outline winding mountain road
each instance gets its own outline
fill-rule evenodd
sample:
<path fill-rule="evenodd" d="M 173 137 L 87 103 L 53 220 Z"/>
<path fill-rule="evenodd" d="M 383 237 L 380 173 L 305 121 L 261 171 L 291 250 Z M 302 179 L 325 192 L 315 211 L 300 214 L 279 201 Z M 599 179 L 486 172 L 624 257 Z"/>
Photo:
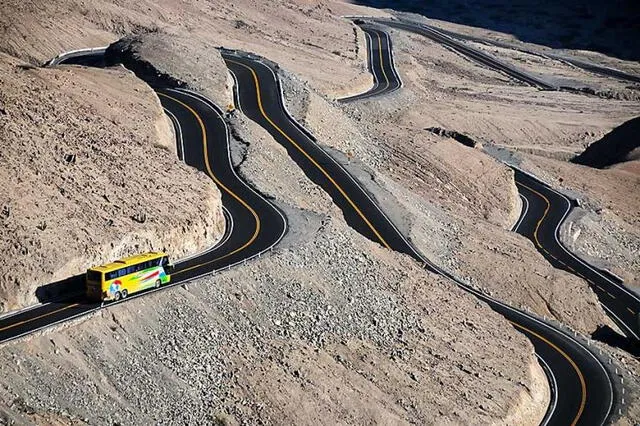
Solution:
<path fill-rule="evenodd" d="M 578 276 L 588 282 L 598 297 L 602 305 L 611 318 L 632 341 L 637 345 L 639 340 L 638 321 L 638 312 L 640 312 L 640 298 L 632 292 L 624 287 L 620 280 L 584 261 L 570 251 L 561 243 L 559 235 L 560 227 L 575 204 L 573 200 L 543 183 L 539 180 L 515 168 L 515 178 L 519 192 L 526 201 L 526 210 L 514 231 L 530 239 L 541 254 L 556 268 L 564 270 Z"/>
<path fill-rule="evenodd" d="M 375 25 L 363 23 L 359 25 L 365 35 L 368 53 L 368 66 L 374 80 L 374 84 L 372 88 L 363 93 L 340 99 L 340 102 L 351 102 L 390 93 L 397 90 L 402 86 L 402 82 L 393 62 L 392 45 L 390 35 Z"/>
<path fill-rule="evenodd" d="M 604 424 L 611 414 L 615 396 L 612 379 L 601 361 L 582 343 L 568 334 L 526 313 L 502 303 L 470 287 L 422 256 L 395 226 L 355 178 L 334 159 L 324 151 L 314 138 L 297 123 L 288 112 L 283 102 L 276 67 L 266 61 L 252 55 L 224 50 L 223 56 L 236 81 L 239 104 L 244 114 L 264 128 L 286 149 L 292 158 L 310 178 L 324 189 L 341 209 L 348 223 L 366 237 L 386 247 L 411 256 L 429 271 L 443 275 L 483 301 L 510 321 L 517 330 L 525 334 L 532 342 L 551 383 L 554 396 L 543 424 Z M 393 67 L 390 52 L 377 51 L 383 61 L 389 61 L 385 66 L 373 67 L 373 72 L 381 72 L 376 77 L 377 82 L 383 80 L 382 70 Z"/>
<path fill-rule="evenodd" d="M 514 168 L 516 181 L 520 194 L 528 201 L 529 209 L 516 231 L 532 240 L 537 248 L 554 267 L 568 271 L 586 280 L 598 296 L 605 310 L 631 341 L 628 346 L 637 348 L 640 341 L 638 314 L 640 310 L 640 297 L 625 288 L 619 279 L 604 271 L 599 270 L 573 254 L 561 244 L 558 233 L 561 225 L 575 202 L 544 184 L 539 180 Z M 441 30 L 429 25 L 381 18 L 371 18 L 377 23 L 420 34 L 445 45 L 489 67 L 508 74 L 521 81 L 543 89 L 554 89 L 540 78 L 499 60 L 485 53 L 469 47 L 456 38 L 478 41 L 475 38 Z M 589 70 L 604 75 L 637 82 L 638 77 L 604 67 L 599 67 L 593 64 L 587 64 Z"/>
<path fill-rule="evenodd" d="M 274 66 L 258 57 L 224 49 L 223 56 L 236 81 L 237 105 L 246 115 L 264 128 L 279 142 L 308 177 L 324 189 L 341 209 L 348 224 L 363 235 L 387 248 L 409 255 L 431 272 L 443 275 L 499 312 L 531 340 L 552 385 L 553 398 L 543 424 L 603 424 L 608 420 L 617 399 L 611 376 L 603 364 L 582 342 L 563 331 L 529 314 L 502 303 L 474 289 L 423 257 L 403 235 L 356 179 L 320 146 L 312 135 L 291 117 L 283 102 L 280 83 Z M 173 286 L 247 260 L 268 250 L 280 241 L 287 229 L 285 217 L 270 203 L 243 182 L 236 174 L 229 153 L 229 135 L 222 115 L 215 105 L 200 95 L 185 90 L 158 88 L 157 92 L 176 129 L 179 150 L 187 163 L 207 173 L 221 189 L 229 223 L 229 232 L 219 245 L 175 266 Z M 7 341 L 45 327 L 101 309 L 100 305 L 88 303 L 79 296 L 72 300 L 48 304 L 0 319 L 0 342 Z M 342 101 L 351 101 L 378 96 L 398 89 L 402 84 L 393 64 L 390 39 L 387 33 L 377 28 L 363 26 L 368 38 L 370 68 L 375 77 L 374 89 Z M 530 225 L 524 219 L 519 226 L 526 230 Z M 94 51 L 90 60 L 97 60 Z M 142 297 L 146 292 L 131 297 Z"/>
<path fill-rule="evenodd" d="M 195 256 L 176 263 L 170 284 L 159 289 L 152 289 L 132 295 L 126 301 L 187 282 L 194 279 L 248 260 L 272 248 L 281 240 L 287 229 L 286 218 L 277 208 L 249 186 L 237 175 L 231 160 L 229 148 L 229 131 L 221 113 L 213 103 L 199 94 L 179 89 L 155 89 L 162 104 L 175 126 L 179 150 L 186 163 L 206 173 L 219 187 L 227 221 L 227 233 L 219 244 Z M 88 302 L 81 292 L 59 302 L 47 303 L 0 318 L 0 344 L 33 332 L 102 309 L 101 304 Z M 102 61 L 94 51 L 90 51 L 87 56 L 88 64 L 94 65 Z M 75 63 L 82 63 L 82 52 L 75 52 L 69 59 Z M 82 275 L 72 284 L 82 289 L 84 281 Z"/>
<path fill-rule="evenodd" d="M 445 46 L 475 61 L 488 67 L 503 73 L 515 79 L 524 83 L 543 90 L 559 90 L 557 86 L 545 80 L 539 76 L 507 63 L 489 54 L 473 48 L 435 28 L 430 26 L 414 23 L 382 18 L 371 18 L 374 22 L 391 27 L 419 34 Z"/>

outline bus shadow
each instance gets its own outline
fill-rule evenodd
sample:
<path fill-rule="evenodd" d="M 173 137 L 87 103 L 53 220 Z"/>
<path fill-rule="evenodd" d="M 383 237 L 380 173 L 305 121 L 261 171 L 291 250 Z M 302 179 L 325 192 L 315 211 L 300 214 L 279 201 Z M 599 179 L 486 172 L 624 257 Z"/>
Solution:
<path fill-rule="evenodd" d="M 40 303 L 61 302 L 67 302 L 83 300 L 85 295 L 85 274 L 80 274 L 55 282 L 44 285 L 37 288 L 35 294 Z"/>

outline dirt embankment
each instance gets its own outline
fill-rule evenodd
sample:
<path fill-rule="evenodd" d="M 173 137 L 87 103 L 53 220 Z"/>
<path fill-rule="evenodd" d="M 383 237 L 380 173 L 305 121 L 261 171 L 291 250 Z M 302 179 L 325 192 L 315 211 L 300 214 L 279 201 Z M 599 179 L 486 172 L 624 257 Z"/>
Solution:
<path fill-rule="evenodd" d="M 529 101 L 518 107 L 516 95 L 527 96 L 517 87 L 504 86 L 488 78 L 485 83 L 505 93 L 490 103 L 482 89 L 477 95 L 447 90 L 429 83 L 414 73 L 437 79 L 439 85 L 460 85 L 476 71 L 466 69 L 467 62 L 438 46 L 425 46 L 421 40 L 394 31 L 396 57 L 405 86 L 397 94 L 344 106 L 345 114 L 316 93 L 308 93 L 305 105 L 295 108 L 320 141 L 337 150 L 345 165 L 367 170 L 363 173 L 351 168 L 352 173 L 360 177 L 395 221 L 427 257 L 464 279 L 487 290 L 497 298 L 518 307 L 526 307 L 542 316 L 553 317 L 585 333 L 591 333 L 602 323 L 610 324 L 586 283 L 572 275 L 557 271 L 536 251 L 531 242 L 509 231 L 520 213 L 517 190 L 511 169 L 476 149 L 467 147 L 452 139 L 434 135 L 428 128 L 462 129 L 475 140 L 486 142 L 486 131 L 492 131 L 495 138 L 514 131 L 515 118 L 493 124 L 485 117 L 474 123 L 472 109 L 491 107 L 521 109 L 532 127 L 543 126 L 544 117 L 537 117 Z M 434 57 L 441 61 L 435 72 L 427 72 L 415 64 Z M 302 95 L 286 96 L 294 104 Z M 453 70 L 465 72 L 459 77 Z M 391 131 L 388 123 L 394 123 Z"/>
<path fill-rule="evenodd" d="M 198 51 L 196 55 L 185 55 L 183 59 L 189 63 L 206 63 L 210 46 L 224 46 L 258 53 L 282 64 L 292 71 L 302 75 L 317 88 L 336 95 L 344 95 L 369 87 L 372 81 L 366 67 L 366 51 L 363 33 L 341 15 L 360 14 L 389 15 L 374 9 L 358 8 L 340 1 L 264 1 L 242 0 L 231 2 L 217 0 L 206 2 L 180 2 L 149 0 L 128 0 L 115 3 L 107 1 L 59 0 L 52 2 L 9 0 L 0 4 L 0 50 L 34 64 L 41 64 L 63 51 L 81 48 L 108 45 L 123 37 L 153 33 L 165 33 L 178 38 L 174 47 L 185 47 L 190 54 Z M 165 58 L 168 71 L 176 72 L 175 77 L 181 78 L 179 67 L 170 66 L 172 58 Z M 208 79 L 205 74 L 197 76 L 203 84 Z"/>
<path fill-rule="evenodd" d="M 122 63 L 126 68 L 135 72 L 138 77 L 151 84 L 185 87 L 203 94 L 223 108 L 233 104 L 233 80 L 230 74 L 224 71 L 226 67 L 220 54 L 216 48 L 206 42 L 194 44 L 190 38 L 158 32 L 154 32 L 135 36 L 128 36 L 110 45 L 106 52 L 106 63 L 111 64 Z"/>
<path fill-rule="evenodd" d="M 209 178 L 182 164 L 175 155 L 175 143 L 170 126 L 154 93 L 131 73 L 123 69 L 97 70 L 70 67 L 38 70 L 2 53 L 0 60 L 0 136 L 4 146 L 0 153 L 0 222 L 0 249 L 5 255 L 0 267 L 0 311 L 7 311 L 37 302 L 35 292 L 37 287 L 81 273 L 88 267 L 126 255 L 148 250 L 166 250 L 174 259 L 213 244 L 225 230 L 219 192 Z"/>

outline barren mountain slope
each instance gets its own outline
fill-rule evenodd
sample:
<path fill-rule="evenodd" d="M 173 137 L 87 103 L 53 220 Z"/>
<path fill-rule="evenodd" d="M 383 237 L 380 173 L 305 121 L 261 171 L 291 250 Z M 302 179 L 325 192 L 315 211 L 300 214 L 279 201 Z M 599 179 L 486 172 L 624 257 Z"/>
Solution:
<path fill-rule="evenodd" d="M 328 196 L 301 173 L 282 148 L 255 125 L 234 117 L 249 148 L 241 174 L 276 201 L 291 219 L 291 233 L 274 255 L 180 289 L 175 289 L 109 309 L 80 324 L 0 348 L 1 399 L 6 417 L 45 423 L 87 418 L 93 423 L 149 423 L 175 418 L 188 422 L 223 420 L 255 422 L 263 418 L 276 423 L 361 423 L 373 421 L 427 423 L 537 423 L 547 406 L 548 388 L 528 341 L 499 316 L 449 283 L 426 273 L 405 257 L 384 250 L 349 229 Z M 352 152 L 350 170 L 364 181 L 386 209 L 428 257 L 509 303 L 528 306 L 539 314 L 553 315 L 584 333 L 607 321 L 584 282 L 553 270 L 527 241 L 507 231 L 519 212 L 512 176 L 504 166 L 480 152 L 423 130 L 434 126 L 465 132 L 479 141 L 552 152 L 576 149 L 575 138 L 586 131 L 600 134 L 630 115 L 631 104 L 564 94 L 541 93 L 512 82 L 421 38 L 394 32 L 398 65 L 406 87 L 395 95 L 343 108 L 326 100 L 366 88 L 372 81 L 366 70 L 363 36 L 338 15 L 369 12 L 333 2 L 305 1 L 175 2 L 171 1 L 61 2 L 14 2 L 1 6 L 4 25 L 0 48 L 37 63 L 63 50 L 105 44 L 135 31 L 161 44 L 162 52 L 184 55 L 157 67 L 191 82 L 193 88 L 204 88 L 210 81 L 222 88 L 227 75 L 217 57 L 210 61 L 212 76 L 199 76 L 208 69 L 197 58 L 212 55 L 211 46 L 222 45 L 254 51 L 278 62 L 316 92 L 308 94 L 292 83 L 287 95 L 302 103 L 297 109 L 322 142 L 337 149 L 334 154 L 348 163 L 345 153 Z M 135 114 L 132 118 L 149 123 L 147 117 Z M 217 102 L 231 98 L 226 92 Z"/>
<path fill-rule="evenodd" d="M 355 140 L 353 129 L 345 139 L 339 137 L 351 124 L 338 125 L 336 120 L 310 108 L 306 120 L 323 139 L 344 151 L 353 149 L 355 160 L 362 160 L 388 179 L 376 175 L 376 181 L 384 180 L 413 218 L 412 236 L 422 250 L 444 266 L 488 289 L 497 297 L 516 305 L 528 306 L 542 315 L 551 315 L 585 332 L 593 331 L 598 324 L 608 322 L 585 282 L 569 274 L 556 272 L 536 251 L 530 242 L 507 231 L 512 225 L 513 211 L 518 205 L 514 196 L 512 178 L 504 167 L 482 152 L 461 146 L 457 142 L 434 135 L 425 129 L 434 127 L 461 132 L 481 144 L 494 144 L 515 149 L 525 146 L 552 153 L 559 149 L 580 150 L 586 138 L 597 137 L 635 114 L 636 102 L 605 99 L 560 92 L 542 92 L 513 82 L 506 77 L 469 61 L 422 37 L 399 31 L 392 31 L 396 54 L 396 62 L 404 83 L 403 89 L 393 95 L 349 105 L 344 108 L 365 136 Z M 638 207 L 611 181 L 602 181 L 603 197 L 615 197 L 619 201 L 620 219 L 628 222 Z M 619 267 L 633 269 L 628 259 Z M 563 177 L 566 185 L 571 179 L 571 174 Z M 612 194 L 603 194 L 606 186 Z M 495 268 L 495 264 L 511 266 Z M 585 297 L 575 298 L 577 292 Z"/>
<path fill-rule="evenodd" d="M 356 33 L 354 25 L 339 16 L 357 12 L 362 13 L 382 14 L 374 9 L 358 8 L 336 1 L 305 0 L 301 1 L 266 1 L 244 0 L 231 2 L 221 1 L 178 2 L 171 0 L 126 0 L 115 3 L 107 1 L 58 0 L 54 2 L 38 0 L 8 0 L 0 4 L 0 50 L 36 64 L 43 63 L 61 52 L 74 49 L 107 45 L 123 36 L 151 32 L 161 32 L 179 36 L 191 40 L 194 46 L 223 46 L 243 49 L 263 54 L 304 76 L 315 86 L 329 93 L 346 93 L 366 87 L 372 80 L 365 67 L 366 50 L 362 33 Z"/>
<path fill-rule="evenodd" d="M 306 178 L 281 147 L 260 128 L 236 115 L 233 121 L 243 140 L 250 141 L 245 162 L 239 172 L 266 194 L 276 197 L 278 205 L 288 214 L 291 230 L 273 254 L 182 288 L 176 288 L 105 310 L 80 324 L 0 348 L 0 397 L 5 403 L 4 414 L 20 420 L 40 418 L 68 421 L 85 418 L 91 423 L 147 424 L 171 419 L 179 423 L 225 421 L 231 423 L 359 424 L 375 422 L 388 423 L 536 424 L 544 414 L 549 399 L 546 380 L 527 339 L 486 306 L 442 279 L 427 273 L 407 257 L 385 250 L 350 229 L 329 197 Z"/>
<path fill-rule="evenodd" d="M 125 255 L 152 249 L 165 250 L 174 258 L 206 247 L 218 240 L 224 230 L 219 191 L 208 177 L 182 164 L 175 155 L 175 142 L 167 120 L 154 93 L 131 73 L 121 68 L 102 71 L 72 67 L 61 69 L 38 69 L 0 53 L 0 139 L 4 142 L 0 154 L 0 250 L 4 255 L 0 267 L 0 312 L 36 303 L 36 287 L 81 273 L 89 267 Z"/>

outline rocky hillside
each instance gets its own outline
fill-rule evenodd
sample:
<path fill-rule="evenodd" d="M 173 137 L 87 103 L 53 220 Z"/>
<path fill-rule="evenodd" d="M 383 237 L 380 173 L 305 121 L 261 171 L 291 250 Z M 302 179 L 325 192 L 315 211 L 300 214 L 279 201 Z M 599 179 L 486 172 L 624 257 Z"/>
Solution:
<path fill-rule="evenodd" d="M 0 312 L 36 303 L 36 287 L 80 274 L 87 268 L 122 256 L 147 250 L 165 250 L 174 258 L 205 248 L 219 239 L 225 227 L 221 209 L 220 193 L 208 177 L 182 164 L 175 154 L 175 141 L 168 121 L 154 92 L 131 73 L 121 68 L 102 71 L 75 67 L 40 69 L 0 53 L 0 139 L 4 142 L 0 154 L 0 250 L 5 254 L 0 266 Z"/>
<path fill-rule="evenodd" d="M 6 86 L 12 89 L 13 74 L 32 77 L 22 90 L 15 86 L 4 110 L 20 107 L 34 116 L 65 107 L 65 120 L 77 120 L 42 149 L 38 178 L 47 179 L 42 170 L 64 170 L 66 180 L 59 184 L 68 196 L 80 193 L 76 169 L 89 166 L 99 176 L 101 145 L 112 154 L 114 164 L 95 184 L 123 183 L 127 194 L 133 191 L 126 150 L 169 154 L 152 144 L 171 145 L 167 125 L 149 88 L 120 69 L 101 71 L 64 67 L 52 70 L 26 69 L 68 49 L 104 45 L 118 41 L 120 58 L 133 68 L 141 61 L 224 104 L 231 98 L 227 71 L 214 48 L 221 45 L 255 52 L 280 63 L 288 106 L 330 152 L 364 183 L 398 225 L 430 259 L 504 301 L 559 320 L 585 335 L 608 321 L 585 281 L 553 269 L 527 240 L 509 231 L 520 210 L 511 170 L 482 151 L 428 131 L 437 128 L 472 138 L 477 144 L 540 154 L 516 156 L 522 167 L 568 188 L 605 201 L 614 218 L 635 228 L 634 201 L 625 200 L 610 180 L 599 181 L 557 157 L 575 152 L 637 113 L 637 103 L 562 92 L 542 92 L 526 87 L 417 36 L 395 31 L 391 32 L 403 89 L 390 96 L 349 105 L 338 104 L 334 99 L 369 87 L 363 33 L 340 16 L 385 13 L 334 1 L 304 0 L 176 2 L 168 0 L 106 1 L 57 0 L 53 2 L 11 0 L 0 5 L 0 49 L 22 60 L 7 58 Z M 0 347 L 0 419 L 26 423 L 100 423 L 145 424 L 173 420 L 180 423 L 388 423 L 537 424 L 547 408 L 549 389 L 529 341 L 489 308 L 442 279 L 426 273 L 408 258 L 382 249 L 349 228 L 329 197 L 303 174 L 280 145 L 238 111 L 231 116 L 239 174 L 275 202 L 289 216 L 290 232 L 274 254 L 203 280 L 104 310 L 90 318 Z M 105 201 L 101 190 L 79 201 L 81 213 L 98 204 L 93 231 L 109 242 L 111 228 L 99 225 L 117 215 L 114 226 L 130 226 L 131 238 L 90 252 L 104 254 L 151 241 L 156 224 L 179 225 L 165 220 L 163 207 L 184 208 L 170 216 L 202 226 L 192 234 L 203 237 L 207 219 L 218 214 L 217 194 L 205 178 L 164 155 L 166 173 L 144 165 L 140 176 L 161 175 L 146 190 L 173 194 L 162 206 L 146 211 L 145 223 L 136 222 L 138 206 L 126 198 Z M 48 220 L 43 232 L 33 219 L 22 235 L 40 235 L 56 223 L 76 238 L 76 229 L 95 219 L 81 216 L 69 232 L 67 222 Z M 56 128 L 58 116 L 46 115 L 35 126 L 14 125 L 16 131 Z M 18 95 L 34 87 L 40 91 L 26 106 Z M 57 187 L 43 186 L 42 193 L 57 201 Z M 41 212 L 44 201 L 38 199 L 24 209 Z M 115 141 L 85 143 L 111 133 Z M 23 174 L 14 173 L 2 182 L 19 182 Z M 625 255 L 617 260 L 627 270 L 631 264 Z M 46 213 L 68 217 L 67 210 Z M 19 149 L 30 153 L 25 139 Z"/>

